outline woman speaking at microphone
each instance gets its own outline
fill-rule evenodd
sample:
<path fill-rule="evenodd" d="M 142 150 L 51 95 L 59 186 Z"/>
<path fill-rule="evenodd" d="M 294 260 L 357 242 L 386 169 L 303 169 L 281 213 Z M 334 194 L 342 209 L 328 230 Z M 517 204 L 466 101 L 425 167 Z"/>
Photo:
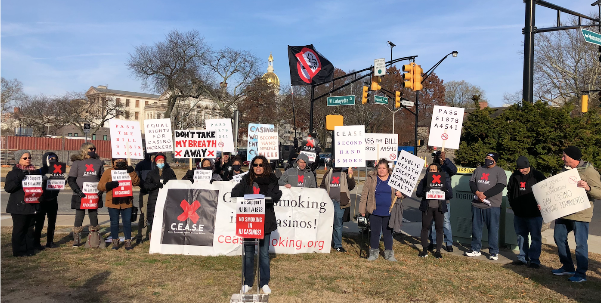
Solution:
<path fill-rule="evenodd" d="M 264 156 L 255 156 L 251 162 L 251 168 L 248 174 L 244 175 L 241 180 L 232 190 L 231 197 L 244 197 L 245 194 L 261 194 L 270 199 L 266 199 L 265 206 L 264 238 L 259 241 L 259 261 L 260 277 L 259 286 L 265 294 L 270 294 L 271 290 L 269 286 L 270 276 L 269 242 L 271 233 L 277 229 L 277 225 L 274 207 L 274 203 L 280 200 L 282 193 L 278 185 L 278 178 L 272 173 L 271 168 L 267 160 Z M 254 283 L 254 260 L 255 248 L 254 243 L 244 244 L 245 256 L 243 269 L 244 273 L 244 285 L 242 289 L 242 293 L 247 293 L 252 287 Z"/>

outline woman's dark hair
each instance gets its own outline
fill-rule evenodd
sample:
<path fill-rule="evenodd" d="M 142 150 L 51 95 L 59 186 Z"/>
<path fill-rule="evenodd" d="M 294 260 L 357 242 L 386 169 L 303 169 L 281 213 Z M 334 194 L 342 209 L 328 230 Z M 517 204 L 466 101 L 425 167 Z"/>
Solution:
<path fill-rule="evenodd" d="M 255 179 L 259 177 L 272 175 L 272 171 L 271 166 L 268 161 L 264 156 L 260 155 L 259 156 L 255 156 L 250 163 L 249 178 L 250 183 L 248 184 L 252 185 Z M 253 165 L 257 159 L 258 160 L 262 160 L 263 167 L 263 171 L 264 170 L 262 175 L 256 175 L 253 168 Z"/>
<path fill-rule="evenodd" d="M 392 170 L 390 169 L 389 162 L 387 159 L 383 158 L 382 158 L 377 162 L 376 169 L 381 165 L 383 164 L 387 167 L 389 174 L 390 174 Z"/>
<path fill-rule="evenodd" d="M 241 166 L 243 163 L 242 158 L 239 156 L 235 156 L 232 158 L 232 162 L 231 162 L 232 164 L 237 161 L 240 163 Z"/>

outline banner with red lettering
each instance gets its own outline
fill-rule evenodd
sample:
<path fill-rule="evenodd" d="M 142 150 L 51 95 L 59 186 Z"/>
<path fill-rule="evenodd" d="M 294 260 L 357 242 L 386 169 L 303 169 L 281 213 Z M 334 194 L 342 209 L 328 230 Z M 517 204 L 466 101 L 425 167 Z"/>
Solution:
<path fill-rule="evenodd" d="M 273 159 L 278 160 L 279 158 L 279 137 L 277 132 L 268 132 L 264 133 L 260 133 L 258 136 L 258 147 L 257 154 L 265 156 L 269 160 Z"/>
<path fill-rule="evenodd" d="M 114 119 L 109 119 L 111 142 L 112 158 L 121 158 L 140 159 L 144 159 L 144 155 L 142 143 L 140 123 L 138 121 L 134 121 Z"/>
<path fill-rule="evenodd" d="M 112 170 L 111 173 L 112 181 L 119 181 L 119 186 L 113 189 L 112 192 L 112 197 L 129 197 L 133 196 L 133 188 L 131 178 L 126 170 Z"/>
<path fill-rule="evenodd" d="M 238 204 L 236 210 L 236 235 L 240 237 L 247 238 L 264 239 L 265 203 L 265 196 L 258 194 L 246 194 L 243 199 L 238 199 Z"/>
<path fill-rule="evenodd" d="M 218 148 L 216 136 L 216 131 L 212 130 L 175 130 L 175 137 L 174 158 L 216 158 L 216 152 Z"/>
<path fill-rule="evenodd" d="M 97 185 L 98 187 L 98 182 L 83 182 L 83 188 L 81 189 L 83 193 L 84 193 L 86 197 L 81 199 L 80 209 L 98 209 L 98 205 L 99 199 Z"/>
<path fill-rule="evenodd" d="M 24 200 L 25 203 L 40 203 L 39 200 L 43 192 L 42 185 L 42 175 L 26 175 L 22 182 L 22 186 L 25 193 Z"/>

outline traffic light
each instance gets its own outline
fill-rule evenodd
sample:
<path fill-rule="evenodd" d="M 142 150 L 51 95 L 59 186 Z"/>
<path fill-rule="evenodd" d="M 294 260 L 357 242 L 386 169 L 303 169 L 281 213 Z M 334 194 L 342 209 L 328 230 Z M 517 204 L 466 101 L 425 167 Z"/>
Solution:
<path fill-rule="evenodd" d="M 373 91 L 377 91 L 381 89 L 381 85 L 380 84 L 382 80 L 382 78 L 377 76 L 373 76 L 371 80 L 371 90 Z"/>
<path fill-rule="evenodd" d="M 582 95 L 581 98 L 581 109 L 582 113 L 584 113 L 588 111 L 588 106 L 589 96 L 587 95 Z"/>
<path fill-rule="evenodd" d="M 368 92 L 369 90 L 368 86 L 363 86 L 362 99 L 362 104 L 366 104 L 368 101 Z"/>
<path fill-rule="evenodd" d="M 410 64 L 404 65 L 402 69 L 405 73 L 403 74 L 404 86 L 415 91 L 423 90 L 423 85 L 421 84 L 423 80 L 423 76 L 422 75 L 423 71 L 422 67 L 412 62 Z"/>
<path fill-rule="evenodd" d="M 414 85 L 413 83 L 414 89 L 415 91 L 419 91 L 423 89 L 423 85 L 422 84 L 423 78 L 422 73 L 423 75 L 423 70 L 420 65 L 417 65 L 417 63 L 414 67 L 413 73 L 413 77 Z"/>
<path fill-rule="evenodd" d="M 422 139 L 418 139 L 417 144 L 418 147 L 422 147 L 424 144 L 424 140 Z"/>
<path fill-rule="evenodd" d="M 400 108 L 401 106 L 400 101 L 401 103 L 401 99 L 400 95 L 401 95 L 399 91 L 396 91 L 395 94 L 395 108 Z"/>
<path fill-rule="evenodd" d="M 413 85 L 413 72 L 415 63 L 411 62 L 410 64 L 404 65 L 403 65 L 402 69 L 404 73 L 403 75 L 404 87 L 408 88 L 413 90 L 414 86 Z"/>

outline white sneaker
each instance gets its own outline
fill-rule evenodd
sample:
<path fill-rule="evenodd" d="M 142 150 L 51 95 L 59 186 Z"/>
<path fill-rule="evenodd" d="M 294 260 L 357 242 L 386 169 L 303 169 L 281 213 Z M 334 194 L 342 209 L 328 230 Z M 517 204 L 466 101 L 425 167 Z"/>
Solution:
<path fill-rule="evenodd" d="M 268 295 L 271 294 L 271 290 L 269 286 L 268 285 L 264 285 L 261 289 L 262 289 L 263 293 Z"/>
<path fill-rule="evenodd" d="M 498 255 L 496 254 L 491 254 L 490 256 L 489 254 L 489 259 L 492 260 L 498 260 Z"/>
<path fill-rule="evenodd" d="M 244 285 L 242 288 L 242 292 L 243 294 L 247 294 L 251 289 L 251 287 L 247 285 Z"/>
<path fill-rule="evenodd" d="M 477 257 L 481 255 L 481 252 L 480 251 L 476 251 L 470 250 L 466 252 L 465 251 L 465 256 L 472 257 Z"/>

